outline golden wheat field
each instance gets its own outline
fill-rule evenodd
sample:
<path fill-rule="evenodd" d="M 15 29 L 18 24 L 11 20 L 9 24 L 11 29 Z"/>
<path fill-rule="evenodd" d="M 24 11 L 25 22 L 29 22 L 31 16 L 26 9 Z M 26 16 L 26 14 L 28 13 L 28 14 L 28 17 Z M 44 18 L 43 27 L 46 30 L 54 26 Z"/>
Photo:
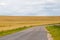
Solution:
<path fill-rule="evenodd" d="M 46 24 L 56 23 L 60 23 L 60 16 L 0 16 L 0 31 L 5 30 L 9 30 L 14 29 L 19 27 L 30 26 L 34 26 Z"/>

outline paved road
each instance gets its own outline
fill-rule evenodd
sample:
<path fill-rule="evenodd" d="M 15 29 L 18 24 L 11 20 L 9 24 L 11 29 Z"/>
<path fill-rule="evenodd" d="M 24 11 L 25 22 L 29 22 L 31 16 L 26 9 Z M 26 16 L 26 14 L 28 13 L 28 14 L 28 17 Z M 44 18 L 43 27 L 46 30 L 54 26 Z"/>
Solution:
<path fill-rule="evenodd" d="M 48 40 L 47 35 L 47 33 L 44 26 L 36 26 L 38 27 L 34 27 L 23 31 L 19 32 L 9 35 L 5 36 L 0 38 L 0 40 Z"/>

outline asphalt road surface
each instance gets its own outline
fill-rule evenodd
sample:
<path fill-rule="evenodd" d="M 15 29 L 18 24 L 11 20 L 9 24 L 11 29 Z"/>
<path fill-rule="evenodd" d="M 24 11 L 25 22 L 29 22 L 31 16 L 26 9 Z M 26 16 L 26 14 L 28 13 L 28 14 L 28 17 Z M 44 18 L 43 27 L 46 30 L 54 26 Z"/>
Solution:
<path fill-rule="evenodd" d="M 8 35 L 0 38 L 0 40 L 48 40 L 47 35 L 47 31 L 46 31 L 44 26 L 36 26 L 38 27 L 33 27 L 29 29 L 27 29 L 23 31 L 18 32 L 13 34 Z"/>

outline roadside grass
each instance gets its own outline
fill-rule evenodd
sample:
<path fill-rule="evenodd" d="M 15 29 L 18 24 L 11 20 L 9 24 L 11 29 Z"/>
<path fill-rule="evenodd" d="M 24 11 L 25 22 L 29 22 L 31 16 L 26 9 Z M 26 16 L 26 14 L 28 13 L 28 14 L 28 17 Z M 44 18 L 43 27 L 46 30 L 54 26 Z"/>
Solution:
<path fill-rule="evenodd" d="M 51 25 L 53 26 L 48 26 L 46 27 L 47 29 L 51 34 L 54 40 L 60 40 L 60 25 Z"/>
<path fill-rule="evenodd" d="M 31 26 L 27 26 L 29 27 L 25 26 L 23 27 L 10 30 L 2 31 L 0 33 L 0 37 L 10 34 L 20 31 L 33 27 Z"/>

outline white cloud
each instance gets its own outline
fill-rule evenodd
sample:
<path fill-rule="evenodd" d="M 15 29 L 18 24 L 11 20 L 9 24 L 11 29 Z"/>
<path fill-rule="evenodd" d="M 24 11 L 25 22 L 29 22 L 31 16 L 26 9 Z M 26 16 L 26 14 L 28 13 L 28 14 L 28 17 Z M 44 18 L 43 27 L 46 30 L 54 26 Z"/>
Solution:
<path fill-rule="evenodd" d="M 59 11 L 60 11 L 60 3 L 59 3 L 60 1 L 57 1 L 57 0 L 3 0 L 2 1 L 0 0 L 0 15 L 40 15 L 41 16 L 41 15 L 44 16 L 44 15 L 54 15 L 54 13 L 57 14 L 57 12 L 59 12 L 60 13 Z M 52 14 L 49 14 L 52 13 Z M 57 11 L 58 10 L 58 11 Z M 60 14 L 59 14 L 60 15 Z"/>
<path fill-rule="evenodd" d="M 2 2 L 1 1 L 0 6 L 3 6 L 8 5 L 6 3 Z"/>

